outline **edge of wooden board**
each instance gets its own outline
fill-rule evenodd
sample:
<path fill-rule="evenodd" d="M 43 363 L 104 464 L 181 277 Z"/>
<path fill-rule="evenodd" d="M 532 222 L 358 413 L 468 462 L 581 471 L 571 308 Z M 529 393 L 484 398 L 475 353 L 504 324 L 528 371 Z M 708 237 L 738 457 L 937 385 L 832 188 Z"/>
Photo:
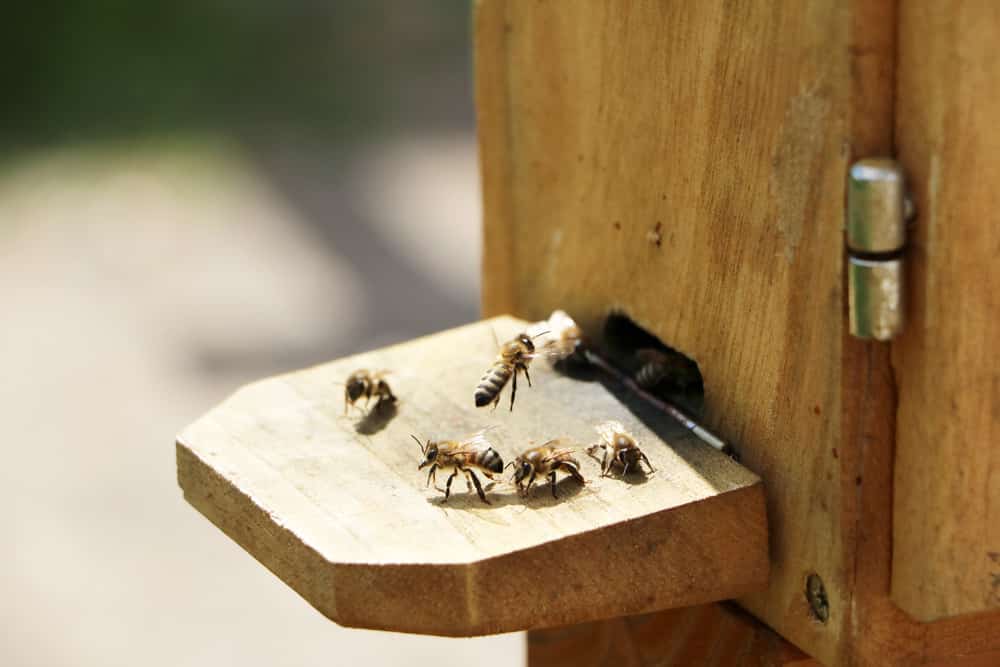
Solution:
<path fill-rule="evenodd" d="M 759 482 L 697 502 L 480 561 L 454 564 L 345 564 L 331 562 L 286 527 L 279 524 L 251 497 L 178 439 L 176 446 L 178 481 L 186 500 L 208 519 L 328 618 L 344 626 L 446 636 L 475 636 L 569 624 L 729 598 L 767 586 L 769 569 L 763 485 Z M 608 568 L 602 581 L 587 581 L 576 575 L 594 568 L 580 559 L 614 558 L 620 567 Z M 733 548 L 723 548 L 720 539 L 697 540 L 698 531 L 725 531 Z M 654 593 L 642 584 L 650 578 L 660 583 L 669 578 L 673 584 Z M 559 577 L 533 575 L 550 571 L 555 563 Z M 674 541 L 657 536 L 680 533 Z M 705 545 L 716 545 L 713 552 L 705 552 Z"/>

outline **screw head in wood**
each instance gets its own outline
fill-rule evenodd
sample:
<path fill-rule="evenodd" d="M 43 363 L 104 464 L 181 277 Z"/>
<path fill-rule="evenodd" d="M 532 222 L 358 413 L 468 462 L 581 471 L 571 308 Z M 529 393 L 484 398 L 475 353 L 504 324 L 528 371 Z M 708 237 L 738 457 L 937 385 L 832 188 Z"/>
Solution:
<path fill-rule="evenodd" d="M 822 580 L 818 574 L 814 573 L 810 573 L 806 579 L 805 594 L 811 611 L 815 619 L 825 624 L 829 618 L 830 611 L 828 597 Z"/>

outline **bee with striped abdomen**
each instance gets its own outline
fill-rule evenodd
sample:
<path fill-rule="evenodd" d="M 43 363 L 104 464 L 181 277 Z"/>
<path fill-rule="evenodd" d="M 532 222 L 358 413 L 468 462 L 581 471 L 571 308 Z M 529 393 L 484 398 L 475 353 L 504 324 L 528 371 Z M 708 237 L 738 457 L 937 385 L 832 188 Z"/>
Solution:
<path fill-rule="evenodd" d="M 354 372 L 348 378 L 345 384 L 345 415 L 350 406 L 354 406 L 361 398 L 365 398 L 365 410 L 373 397 L 377 400 L 373 408 L 377 410 L 383 403 L 393 403 L 397 400 L 384 377 L 389 371 L 371 371 L 362 369 Z"/>
<path fill-rule="evenodd" d="M 582 485 L 586 483 L 579 469 L 579 463 L 572 455 L 575 451 L 571 448 L 562 448 L 557 446 L 566 442 L 561 439 L 555 439 L 547 442 L 540 446 L 526 450 L 512 462 L 507 465 L 514 467 L 514 481 L 521 496 L 527 496 L 537 476 L 548 477 L 553 497 L 557 497 L 556 488 L 556 471 L 566 472 Z"/>
<path fill-rule="evenodd" d="M 424 444 L 415 436 L 411 435 L 420 447 L 423 457 L 418 470 L 430 467 L 427 480 L 428 486 L 436 478 L 436 470 L 451 470 L 452 474 L 448 478 L 444 492 L 446 502 L 450 494 L 450 485 L 460 471 L 465 475 L 468 490 L 470 477 L 480 499 L 485 503 L 489 504 L 475 470 L 479 470 L 483 475 L 492 480 L 494 474 L 501 474 L 504 466 L 500 455 L 485 437 L 485 431 L 481 431 L 463 440 L 447 440 L 435 441 L 429 440 Z"/>
<path fill-rule="evenodd" d="M 619 421 L 606 421 L 595 427 L 601 438 L 600 442 L 588 448 L 587 453 L 596 457 L 597 448 L 604 449 L 601 461 L 602 476 L 607 476 L 613 465 L 617 462 L 623 466 L 622 476 L 626 475 L 632 467 L 641 469 L 640 461 L 645 462 L 651 473 L 655 471 L 645 454 L 641 450 L 635 438 L 624 427 Z"/>
<path fill-rule="evenodd" d="M 491 366 L 482 377 L 474 393 L 476 407 L 482 407 L 492 402 L 495 409 L 499 402 L 501 391 L 507 383 L 511 381 L 511 389 L 510 410 L 512 411 L 516 393 L 518 373 L 523 372 L 530 387 L 531 382 L 527 367 L 535 355 L 535 346 L 531 337 L 526 333 L 521 333 L 511 340 L 503 344 L 497 357 Z"/>

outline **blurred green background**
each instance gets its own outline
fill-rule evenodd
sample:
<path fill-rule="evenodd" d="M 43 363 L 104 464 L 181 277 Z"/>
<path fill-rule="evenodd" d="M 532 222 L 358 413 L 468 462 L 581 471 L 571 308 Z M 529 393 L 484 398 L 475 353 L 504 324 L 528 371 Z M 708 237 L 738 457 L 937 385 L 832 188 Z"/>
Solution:
<path fill-rule="evenodd" d="M 471 128 L 472 109 L 469 91 L 469 3 L 461 0 L 284 2 L 184 0 L 169 3 L 93 0 L 89 2 L 26 2 L 4 20 L 0 29 L 5 55 L 0 64 L 7 101 L 0 109 L 4 146 L 32 148 L 69 142 L 130 140 L 188 133 L 221 133 L 257 141 L 356 142 L 376 133 L 402 128 Z"/>
<path fill-rule="evenodd" d="M 6 633 L 0 652 L 2 665 L 312 665 L 351 664 L 518 665 L 525 659 L 520 635 L 454 640 L 342 629 L 328 622 L 185 503 L 175 482 L 173 438 L 178 431 L 242 384 L 256 379 L 471 321 L 478 316 L 480 213 L 471 75 L 470 3 L 459 1 L 137 2 L 95 0 L 85 3 L 35 2 L 7 9 L 0 28 L 0 302 L 4 305 L 0 335 L 0 400 L 5 436 L 0 442 L 0 501 L 9 510 L 0 544 L 0 620 Z"/>

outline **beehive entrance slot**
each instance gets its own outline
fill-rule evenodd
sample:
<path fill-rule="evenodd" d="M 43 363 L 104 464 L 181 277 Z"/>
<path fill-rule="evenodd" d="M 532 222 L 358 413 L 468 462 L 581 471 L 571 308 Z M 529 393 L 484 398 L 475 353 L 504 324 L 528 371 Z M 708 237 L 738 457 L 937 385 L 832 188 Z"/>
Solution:
<path fill-rule="evenodd" d="M 624 313 L 612 313 L 606 320 L 603 333 L 604 342 L 609 355 L 616 364 L 634 377 L 638 384 L 652 394 L 679 407 L 697 417 L 701 415 L 704 398 L 704 383 L 698 364 L 693 360 L 662 341 L 652 333 L 638 325 Z"/>

